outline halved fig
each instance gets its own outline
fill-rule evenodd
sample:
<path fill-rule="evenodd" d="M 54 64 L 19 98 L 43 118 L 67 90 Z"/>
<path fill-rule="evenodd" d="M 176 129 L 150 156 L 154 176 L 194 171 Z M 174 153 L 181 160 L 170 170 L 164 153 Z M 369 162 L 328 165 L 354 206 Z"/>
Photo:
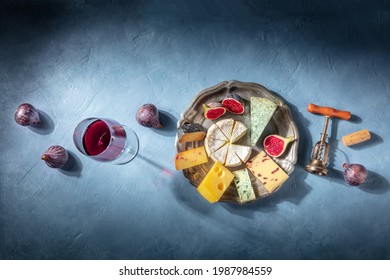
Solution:
<path fill-rule="evenodd" d="M 202 105 L 202 107 L 204 111 L 204 117 L 208 119 L 213 120 L 217 119 L 226 113 L 226 110 L 221 103 L 208 103 L 207 105 L 205 104 Z"/>
<path fill-rule="evenodd" d="M 270 156 L 275 157 L 279 157 L 285 152 L 286 148 L 290 142 L 294 139 L 294 135 L 286 138 L 279 135 L 273 134 L 274 135 L 269 135 L 264 139 L 263 144 L 264 149 L 266 153 Z"/>
<path fill-rule="evenodd" d="M 222 105 L 230 112 L 234 114 L 243 114 L 245 110 L 245 107 L 243 99 L 238 95 L 233 93 L 232 94 L 228 94 L 224 100 L 222 101 Z"/>

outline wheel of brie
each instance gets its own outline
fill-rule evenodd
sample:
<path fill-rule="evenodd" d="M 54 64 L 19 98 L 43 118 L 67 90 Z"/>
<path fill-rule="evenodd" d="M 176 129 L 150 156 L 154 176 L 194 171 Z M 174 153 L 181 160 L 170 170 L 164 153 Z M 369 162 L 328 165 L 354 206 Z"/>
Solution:
<path fill-rule="evenodd" d="M 208 130 L 205 141 L 205 148 L 209 157 L 216 162 L 218 161 L 227 167 L 236 167 L 246 162 L 251 155 L 252 147 L 238 144 L 236 143 L 247 133 L 248 129 L 244 123 L 231 118 L 219 121 L 211 126 Z"/>

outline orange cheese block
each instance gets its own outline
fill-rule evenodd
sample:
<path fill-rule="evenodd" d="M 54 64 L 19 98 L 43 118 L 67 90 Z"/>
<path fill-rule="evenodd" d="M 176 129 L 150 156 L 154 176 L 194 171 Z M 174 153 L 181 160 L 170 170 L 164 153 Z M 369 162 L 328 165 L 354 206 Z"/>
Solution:
<path fill-rule="evenodd" d="M 219 162 L 217 161 L 211 168 L 210 170 L 197 188 L 197 190 L 208 202 L 213 203 L 217 202 L 222 196 L 233 180 L 235 176 L 226 168 Z"/>
<path fill-rule="evenodd" d="M 176 155 L 175 160 L 175 164 L 176 170 L 180 170 L 188 168 L 208 162 L 208 159 L 204 146 L 200 146 L 202 147 L 195 148 L 190 150 L 184 151 Z"/>

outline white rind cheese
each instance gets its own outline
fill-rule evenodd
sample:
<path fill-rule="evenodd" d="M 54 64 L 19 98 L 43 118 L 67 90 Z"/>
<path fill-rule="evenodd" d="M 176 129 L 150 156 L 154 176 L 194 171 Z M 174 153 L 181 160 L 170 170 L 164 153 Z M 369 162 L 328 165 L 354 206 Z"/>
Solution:
<path fill-rule="evenodd" d="M 205 145 L 206 151 L 209 156 L 217 150 L 227 143 L 227 141 L 210 138 L 206 138 L 205 141 Z"/>
<path fill-rule="evenodd" d="M 251 153 L 252 147 L 240 145 L 232 144 L 242 138 L 246 133 L 248 129 L 242 122 L 231 119 L 224 119 L 212 125 L 209 129 L 206 136 L 205 143 L 205 148 L 207 153 L 214 161 L 218 161 L 227 167 L 235 167 L 240 165 L 246 162 L 249 158 Z"/>
<path fill-rule="evenodd" d="M 237 190 L 239 198 L 239 203 L 244 203 L 255 200 L 256 198 L 252 185 L 250 177 L 247 169 L 242 169 L 233 172 L 234 176 L 234 180 Z"/>
<path fill-rule="evenodd" d="M 213 124 L 208 130 L 206 137 L 207 138 L 220 140 L 228 142 L 229 140 L 219 128 L 216 124 Z"/>
<path fill-rule="evenodd" d="M 217 161 L 224 165 L 226 160 L 227 155 L 229 146 L 230 145 L 226 144 L 225 145 L 221 147 L 221 148 L 217 150 L 213 153 L 212 153 L 210 157 L 215 161 Z"/>
<path fill-rule="evenodd" d="M 242 163 L 245 163 L 250 157 L 252 150 L 252 148 L 248 146 L 233 144 L 231 144 L 229 150 L 230 152 L 234 152 L 238 157 Z"/>
<path fill-rule="evenodd" d="M 226 137 L 226 138 L 230 139 L 231 137 L 235 121 L 232 119 L 225 119 L 216 123 L 216 124 L 220 129 Z"/>
<path fill-rule="evenodd" d="M 229 145 L 229 147 L 226 159 L 225 166 L 228 167 L 234 167 L 238 166 L 242 164 L 242 162 L 238 156 L 237 155 L 232 148 L 235 145 Z"/>
<path fill-rule="evenodd" d="M 255 146 L 260 137 L 267 125 L 271 119 L 277 107 L 277 105 L 269 99 L 257 97 L 251 97 L 250 108 L 251 112 L 251 146 Z"/>
<path fill-rule="evenodd" d="M 248 129 L 243 123 L 239 121 L 235 121 L 234 126 L 231 137 L 230 138 L 230 142 L 233 143 L 234 143 L 243 137 L 246 133 Z"/>

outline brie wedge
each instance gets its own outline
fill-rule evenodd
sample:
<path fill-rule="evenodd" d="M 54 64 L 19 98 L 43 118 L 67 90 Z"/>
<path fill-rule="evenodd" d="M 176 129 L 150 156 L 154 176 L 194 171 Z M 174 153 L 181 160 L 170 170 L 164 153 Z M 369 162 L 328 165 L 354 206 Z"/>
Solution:
<path fill-rule="evenodd" d="M 226 137 L 226 138 L 230 139 L 232 134 L 233 129 L 235 121 L 232 119 L 225 119 L 216 123 L 216 124 L 220 129 Z"/>
<path fill-rule="evenodd" d="M 243 123 L 239 121 L 235 121 L 231 137 L 230 138 L 230 142 L 233 143 L 234 143 L 243 137 L 246 133 L 248 129 Z"/>
<path fill-rule="evenodd" d="M 205 141 L 205 147 L 206 151 L 209 156 L 217 150 L 227 143 L 227 141 L 210 138 L 206 138 Z"/>
<path fill-rule="evenodd" d="M 250 158 L 252 150 L 252 148 L 248 146 L 232 144 L 231 143 L 229 151 L 235 153 L 238 157 L 242 163 L 244 163 Z"/>
<path fill-rule="evenodd" d="M 217 161 L 224 165 L 226 160 L 227 155 L 229 146 L 229 144 L 226 144 L 220 148 L 213 153 L 211 154 L 211 158 L 215 161 Z"/>
<path fill-rule="evenodd" d="M 229 140 L 219 128 L 216 124 L 213 124 L 208 130 L 206 137 L 207 138 L 219 140 L 227 142 Z"/>

